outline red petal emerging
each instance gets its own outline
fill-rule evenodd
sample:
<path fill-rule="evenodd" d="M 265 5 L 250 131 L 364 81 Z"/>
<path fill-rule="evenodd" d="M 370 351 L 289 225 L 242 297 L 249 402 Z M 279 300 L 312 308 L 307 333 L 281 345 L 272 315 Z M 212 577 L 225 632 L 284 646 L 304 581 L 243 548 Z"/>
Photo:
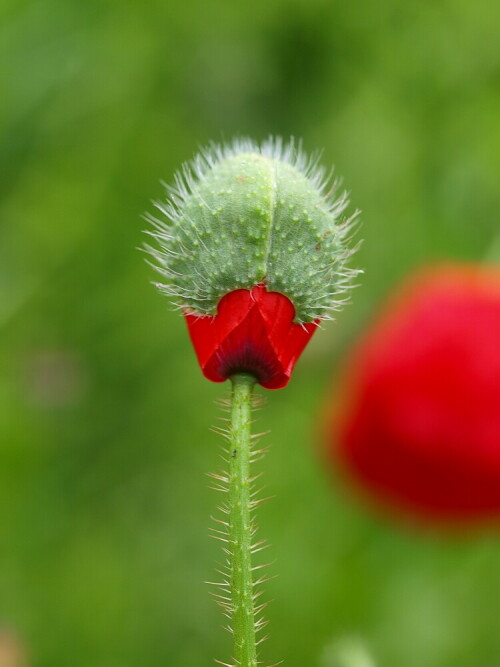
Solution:
<path fill-rule="evenodd" d="M 294 308 L 288 297 L 276 292 L 268 292 L 264 285 L 258 285 L 250 290 L 242 289 L 228 293 L 221 299 L 216 316 L 201 316 L 184 313 L 191 339 L 203 373 L 212 382 L 223 382 L 235 373 L 248 373 L 255 376 L 260 384 L 269 389 L 283 388 L 288 382 L 295 364 L 317 327 L 315 323 L 300 325 L 293 322 L 295 314 Z"/>
<path fill-rule="evenodd" d="M 332 454 L 339 454 L 347 470 L 373 497 L 397 509 L 406 509 L 423 518 L 458 519 L 500 517 L 500 271 L 459 267 L 446 267 L 418 277 L 403 293 L 365 338 L 355 352 L 347 369 L 347 386 L 342 391 L 347 396 L 342 417 L 333 424 Z"/>

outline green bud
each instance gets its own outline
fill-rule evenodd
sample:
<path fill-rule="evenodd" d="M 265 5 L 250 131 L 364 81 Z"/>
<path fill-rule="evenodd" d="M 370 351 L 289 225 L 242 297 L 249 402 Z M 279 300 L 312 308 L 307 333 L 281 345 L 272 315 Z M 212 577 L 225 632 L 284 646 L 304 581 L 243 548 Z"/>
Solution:
<path fill-rule="evenodd" d="M 264 283 L 268 290 L 283 293 L 294 304 L 298 324 L 326 318 L 345 302 L 345 293 L 357 271 L 347 268 L 346 263 L 353 251 L 346 246 L 346 238 L 357 215 L 346 218 L 342 215 L 348 203 L 346 192 L 337 197 L 335 183 L 331 186 L 314 159 L 309 162 L 293 142 L 284 146 L 280 140 L 271 139 L 261 145 L 245 140 L 237 140 L 227 147 L 212 146 L 200 154 L 176 176 L 174 187 L 168 187 L 167 202 L 156 202 L 155 206 L 168 220 L 148 217 L 155 229 L 152 233 L 160 248 L 146 247 L 156 261 L 155 267 L 167 281 L 158 288 L 175 299 L 180 307 L 202 315 L 215 314 L 220 300 L 227 292 Z"/>

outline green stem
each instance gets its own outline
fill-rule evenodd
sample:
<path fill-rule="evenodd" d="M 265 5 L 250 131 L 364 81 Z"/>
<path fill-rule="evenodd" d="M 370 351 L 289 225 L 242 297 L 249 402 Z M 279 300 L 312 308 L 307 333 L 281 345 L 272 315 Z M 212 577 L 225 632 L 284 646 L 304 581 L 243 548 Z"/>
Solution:
<path fill-rule="evenodd" d="M 239 374 L 232 377 L 231 426 L 231 447 L 229 459 L 229 525 L 232 615 L 232 629 L 234 640 L 233 657 L 238 667 L 256 667 L 258 663 L 256 647 L 251 552 L 253 529 L 251 515 L 250 480 L 250 456 L 251 398 L 255 379 L 249 375 Z"/>

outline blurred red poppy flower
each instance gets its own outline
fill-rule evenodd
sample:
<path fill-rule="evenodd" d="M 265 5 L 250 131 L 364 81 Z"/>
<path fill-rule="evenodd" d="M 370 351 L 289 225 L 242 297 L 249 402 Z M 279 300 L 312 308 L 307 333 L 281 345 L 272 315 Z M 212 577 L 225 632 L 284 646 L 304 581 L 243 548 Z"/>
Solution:
<path fill-rule="evenodd" d="M 451 520 L 500 517 L 500 269 L 450 265 L 428 270 L 418 275 L 398 293 L 383 315 L 355 349 L 346 367 L 342 409 L 330 425 L 331 452 L 361 489 L 387 507 L 411 512 L 418 517 Z"/>
<path fill-rule="evenodd" d="M 255 376 L 261 385 L 269 389 L 283 388 L 288 382 L 295 364 L 317 327 L 317 323 L 300 324 L 294 323 L 295 310 L 290 300 L 281 293 L 267 291 L 265 286 L 261 284 L 249 289 L 239 289 L 226 294 L 218 304 L 217 316 L 201 316 L 185 312 L 190 337 L 203 373 L 212 382 L 223 382 L 235 373 L 248 373 Z"/>

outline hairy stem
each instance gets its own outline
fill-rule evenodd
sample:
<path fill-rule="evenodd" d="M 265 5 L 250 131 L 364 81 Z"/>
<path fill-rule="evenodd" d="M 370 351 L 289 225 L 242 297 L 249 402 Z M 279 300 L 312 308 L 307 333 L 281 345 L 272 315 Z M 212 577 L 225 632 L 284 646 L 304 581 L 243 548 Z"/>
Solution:
<path fill-rule="evenodd" d="M 256 635 L 254 613 L 254 594 L 252 576 L 251 553 L 253 530 L 251 515 L 250 478 L 250 456 L 251 398 L 255 379 L 248 375 L 239 374 L 232 377 L 231 424 L 231 448 L 229 460 L 229 529 L 231 572 L 232 628 L 234 639 L 233 659 L 239 667 L 257 667 Z"/>

